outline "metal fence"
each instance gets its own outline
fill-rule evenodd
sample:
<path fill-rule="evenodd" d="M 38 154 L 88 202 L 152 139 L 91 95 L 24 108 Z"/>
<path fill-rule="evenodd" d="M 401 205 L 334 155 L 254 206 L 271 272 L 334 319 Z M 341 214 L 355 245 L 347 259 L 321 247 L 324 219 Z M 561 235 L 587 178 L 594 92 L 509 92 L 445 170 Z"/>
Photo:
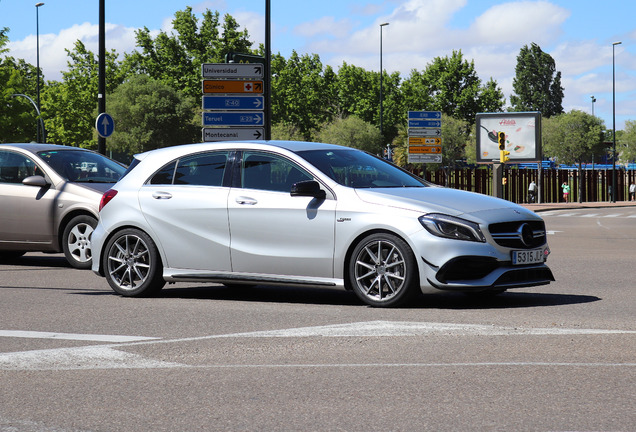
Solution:
<path fill-rule="evenodd" d="M 503 187 L 503 198 L 516 203 L 528 203 L 528 188 L 532 180 L 538 185 L 538 202 L 547 203 L 563 202 L 561 185 L 566 181 L 570 186 L 569 202 L 587 202 L 610 201 L 613 177 L 611 169 L 596 170 L 592 169 L 586 169 L 581 171 L 568 169 L 523 169 L 505 166 L 503 175 L 505 183 Z M 422 173 L 427 180 L 438 185 L 485 194 L 492 195 L 492 170 L 489 166 L 478 168 L 463 168 L 447 170 L 443 169 Z M 616 201 L 625 201 L 630 199 L 628 190 L 630 184 L 636 182 L 636 170 L 616 169 Z"/>

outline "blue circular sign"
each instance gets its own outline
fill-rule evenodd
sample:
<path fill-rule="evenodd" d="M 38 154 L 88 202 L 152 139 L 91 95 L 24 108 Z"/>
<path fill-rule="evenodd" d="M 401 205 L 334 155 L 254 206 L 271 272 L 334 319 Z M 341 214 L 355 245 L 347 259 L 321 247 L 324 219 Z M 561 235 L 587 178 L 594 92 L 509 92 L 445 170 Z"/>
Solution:
<path fill-rule="evenodd" d="M 95 125 L 97 131 L 99 135 L 104 138 L 108 138 L 113 133 L 114 129 L 114 123 L 113 119 L 109 114 L 105 113 L 100 113 L 97 118 Z"/>

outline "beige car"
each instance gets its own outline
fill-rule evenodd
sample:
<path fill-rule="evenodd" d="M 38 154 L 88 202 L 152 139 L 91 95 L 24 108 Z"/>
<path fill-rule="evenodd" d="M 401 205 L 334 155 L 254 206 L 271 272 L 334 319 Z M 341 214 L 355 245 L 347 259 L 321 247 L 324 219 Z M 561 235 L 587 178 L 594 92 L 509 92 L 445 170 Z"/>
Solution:
<path fill-rule="evenodd" d="M 87 269 L 92 265 L 91 235 L 97 223 L 98 209 L 102 194 L 116 183 L 126 170 L 125 166 L 98 153 L 77 147 L 32 143 L 28 144 L 0 144 L 0 263 L 14 259 L 30 251 L 53 253 L 64 252 L 66 258 L 73 267 Z"/>

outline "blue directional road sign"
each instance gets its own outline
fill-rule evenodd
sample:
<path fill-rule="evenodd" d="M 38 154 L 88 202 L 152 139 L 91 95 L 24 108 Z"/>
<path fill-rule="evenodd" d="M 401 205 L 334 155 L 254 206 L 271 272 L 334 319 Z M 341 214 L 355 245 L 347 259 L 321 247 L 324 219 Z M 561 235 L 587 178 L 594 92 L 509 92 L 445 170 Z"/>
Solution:
<path fill-rule="evenodd" d="M 263 95 L 251 96 L 236 95 L 230 96 L 204 95 L 202 101 L 202 106 L 204 110 L 263 110 L 264 106 L 264 99 Z"/>
<path fill-rule="evenodd" d="M 411 128 L 423 127 L 424 128 L 430 127 L 431 128 L 440 128 L 441 126 L 441 120 L 413 120 L 409 119 L 408 123 L 408 127 Z"/>
<path fill-rule="evenodd" d="M 441 112 L 439 111 L 408 111 L 408 118 L 409 120 L 414 119 L 412 120 L 423 119 L 441 119 Z"/>
<path fill-rule="evenodd" d="M 105 113 L 100 113 L 97 118 L 95 125 L 97 131 L 100 136 L 104 138 L 108 138 L 113 133 L 114 129 L 114 123 L 113 119 L 109 114 Z"/>
<path fill-rule="evenodd" d="M 203 125 L 208 126 L 262 126 L 264 123 L 264 115 L 260 112 L 203 112 L 202 114 Z"/>

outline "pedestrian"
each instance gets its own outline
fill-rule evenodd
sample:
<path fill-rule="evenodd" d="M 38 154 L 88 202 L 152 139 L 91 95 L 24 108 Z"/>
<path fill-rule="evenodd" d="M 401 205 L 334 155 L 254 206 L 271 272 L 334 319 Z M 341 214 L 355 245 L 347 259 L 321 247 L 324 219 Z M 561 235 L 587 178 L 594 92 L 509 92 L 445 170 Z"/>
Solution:
<path fill-rule="evenodd" d="M 528 189 L 528 202 L 530 203 L 534 203 L 536 199 L 536 195 L 537 187 L 536 183 L 533 181 L 531 181 L 531 182 Z"/>
<path fill-rule="evenodd" d="M 633 183 L 635 182 L 632 182 L 629 187 L 629 192 L 631 201 L 635 201 L 636 195 L 636 184 Z"/>
<path fill-rule="evenodd" d="M 568 202 L 569 200 L 570 187 L 568 183 L 564 181 L 562 185 L 561 184 L 563 194 L 563 198 L 565 202 Z"/>

